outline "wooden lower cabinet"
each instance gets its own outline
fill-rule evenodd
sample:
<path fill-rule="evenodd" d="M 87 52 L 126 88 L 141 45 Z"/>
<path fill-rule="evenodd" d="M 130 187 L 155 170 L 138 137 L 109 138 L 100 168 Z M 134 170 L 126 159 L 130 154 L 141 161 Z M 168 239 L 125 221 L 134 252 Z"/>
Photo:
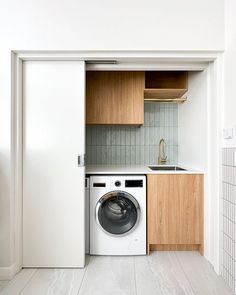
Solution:
<path fill-rule="evenodd" d="M 203 253 L 203 215 L 204 211 L 203 204 L 203 175 L 199 174 L 161 174 L 157 175 L 148 175 L 148 230 L 148 250 L 199 250 L 202 255 Z"/>

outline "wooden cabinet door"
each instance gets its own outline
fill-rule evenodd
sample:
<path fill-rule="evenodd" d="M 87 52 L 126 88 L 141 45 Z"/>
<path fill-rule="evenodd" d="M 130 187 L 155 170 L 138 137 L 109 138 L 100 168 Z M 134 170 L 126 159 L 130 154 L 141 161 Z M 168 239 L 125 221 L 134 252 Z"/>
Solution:
<path fill-rule="evenodd" d="M 86 124 L 123 124 L 142 125 L 144 121 L 144 72 L 114 71 L 88 71 L 86 78 Z"/>
<path fill-rule="evenodd" d="M 176 175 L 148 175 L 148 234 L 149 244 L 202 244 L 203 240 L 203 175 L 193 175 L 180 174 Z"/>

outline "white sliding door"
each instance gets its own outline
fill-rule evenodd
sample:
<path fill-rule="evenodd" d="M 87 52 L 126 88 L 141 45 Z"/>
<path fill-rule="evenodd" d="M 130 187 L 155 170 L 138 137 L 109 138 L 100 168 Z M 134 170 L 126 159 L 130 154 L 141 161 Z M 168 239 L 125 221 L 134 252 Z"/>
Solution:
<path fill-rule="evenodd" d="M 84 267 L 85 243 L 84 220 L 84 198 L 85 168 L 78 165 L 78 155 L 83 155 L 85 151 L 85 67 L 84 61 L 25 61 L 23 65 L 23 267 Z"/>

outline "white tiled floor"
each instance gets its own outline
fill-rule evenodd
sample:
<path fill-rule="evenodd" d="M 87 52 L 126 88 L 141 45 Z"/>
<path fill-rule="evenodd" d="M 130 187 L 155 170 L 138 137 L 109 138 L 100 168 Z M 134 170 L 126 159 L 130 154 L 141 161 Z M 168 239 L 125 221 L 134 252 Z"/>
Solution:
<path fill-rule="evenodd" d="M 232 294 L 222 279 L 216 275 L 209 263 L 201 256 L 196 252 L 154 252 L 149 256 L 121 257 L 114 257 L 94 256 L 88 257 L 86 269 L 24 269 L 10 282 L 0 282 L 0 294 L 5 295 L 16 295 L 18 294 L 27 295 L 105 295 L 167 295 L 212 295 L 228 295 Z"/>

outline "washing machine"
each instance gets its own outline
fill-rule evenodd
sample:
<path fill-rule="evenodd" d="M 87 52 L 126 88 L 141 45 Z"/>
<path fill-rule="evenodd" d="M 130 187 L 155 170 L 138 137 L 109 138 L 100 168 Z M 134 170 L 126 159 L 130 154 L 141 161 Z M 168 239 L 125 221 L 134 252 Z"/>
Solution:
<path fill-rule="evenodd" d="M 106 176 L 90 176 L 90 255 L 146 255 L 146 176 L 142 175 L 114 175 Z"/>

